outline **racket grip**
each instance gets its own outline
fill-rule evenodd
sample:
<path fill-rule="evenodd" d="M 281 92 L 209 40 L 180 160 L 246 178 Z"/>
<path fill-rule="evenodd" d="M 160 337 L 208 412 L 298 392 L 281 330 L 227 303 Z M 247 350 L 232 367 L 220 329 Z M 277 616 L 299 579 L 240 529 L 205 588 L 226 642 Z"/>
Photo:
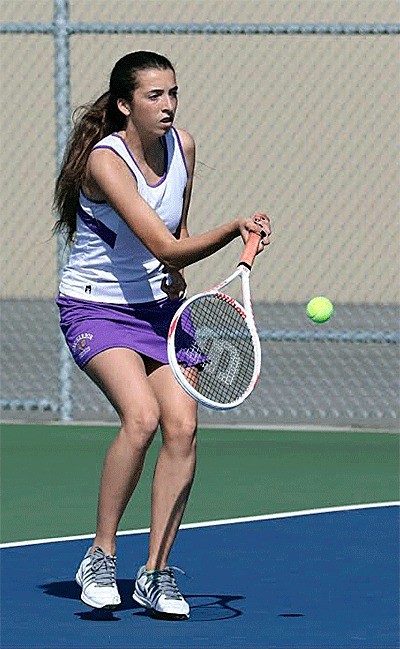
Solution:
<path fill-rule="evenodd" d="M 260 240 L 260 235 L 254 232 L 250 232 L 247 242 L 243 250 L 241 257 L 239 261 L 238 266 L 243 265 L 250 270 L 252 267 L 258 248 Z"/>

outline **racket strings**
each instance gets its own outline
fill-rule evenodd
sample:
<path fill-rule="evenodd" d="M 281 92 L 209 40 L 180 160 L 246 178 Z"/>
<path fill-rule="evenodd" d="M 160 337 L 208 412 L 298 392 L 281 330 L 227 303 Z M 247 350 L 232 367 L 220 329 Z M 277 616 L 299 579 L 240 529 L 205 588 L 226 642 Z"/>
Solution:
<path fill-rule="evenodd" d="M 255 353 L 253 339 L 243 311 L 235 306 L 234 301 L 221 294 L 203 296 L 189 304 L 182 312 L 175 334 L 175 355 L 185 378 L 196 392 L 207 399 L 222 404 L 233 403 L 245 393 L 253 378 L 255 365 Z"/>

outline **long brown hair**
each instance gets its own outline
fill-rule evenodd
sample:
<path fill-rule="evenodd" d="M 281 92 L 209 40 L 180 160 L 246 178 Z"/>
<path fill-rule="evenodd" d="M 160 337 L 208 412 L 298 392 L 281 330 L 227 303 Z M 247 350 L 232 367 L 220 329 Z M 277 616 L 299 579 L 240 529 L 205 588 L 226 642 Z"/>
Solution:
<path fill-rule="evenodd" d="M 73 127 L 66 148 L 60 172 L 56 181 L 53 207 L 59 216 L 52 231 L 65 233 L 67 242 L 73 242 L 76 226 L 76 216 L 79 200 L 79 194 L 83 179 L 88 158 L 93 146 L 102 139 L 113 132 L 123 130 L 126 125 L 126 117 L 119 110 L 117 104 L 118 99 L 123 99 L 131 103 L 134 90 L 138 87 L 137 71 L 147 69 L 174 69 L 170 61 L 165 57 L 157 53 L 146 51 L 138 51 L 127 54 L 116 63 L 111 73 L 109 90 L 103 94 L 93 103 L 82 106 L 73 112 Z"/>

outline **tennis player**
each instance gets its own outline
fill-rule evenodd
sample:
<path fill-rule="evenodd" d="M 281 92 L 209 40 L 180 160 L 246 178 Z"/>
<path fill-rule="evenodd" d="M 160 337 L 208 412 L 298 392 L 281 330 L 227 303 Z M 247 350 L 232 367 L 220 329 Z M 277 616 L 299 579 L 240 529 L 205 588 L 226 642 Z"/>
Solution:
<path fill-rule="evenodd" d="M 117 62 L 111 74 L 109 90 L 90 105 L 83 107 L 76 118 L 56 185 L 54 205 L 59 217 L 54 230 L 64 232 L 72 247 L 70 257 L 62 275 L 57 302 L 60 312 L 60 325 L 74 360 L 99 387 L 115 408 L 121 420 L 121 427 L 105 457 L 99 493 L 96 536 L 79 567 L 76 576 L 85 603 L 96 608 L 115 607 L 121 602 L 116 580 L 116 534 L 119 522 L 140 477 L 146 453 L 159 426 L 162 433 L 162 443 L 153 478 L 150 542 L 147 560 L 137 574 L 133 596 L 136 601 L 158 614 L 178 619 L 189 617 L 189 606 L 178 589 L 173 568 L 168 567 L 168 559 L 188 498 L 194 476 L 197 405 L 178 385 L 168 365 L 166 341 L 170 320 L 184 297 L 186 287 L 182 269 L 214 253 L 239 236 L 246 242 L 249 232 L 261 233 L 260 252 L 269 242 L 270 226 L 268 217 L 237 218 L 203 234 L 189 238 L 187 220 L 195 161 L 195 144 L 189 133 L 173 127 L 178 101 L 178 89 L 173 65 L 163 56 L 149 51 L 138 51 L 126 55 Z"/>

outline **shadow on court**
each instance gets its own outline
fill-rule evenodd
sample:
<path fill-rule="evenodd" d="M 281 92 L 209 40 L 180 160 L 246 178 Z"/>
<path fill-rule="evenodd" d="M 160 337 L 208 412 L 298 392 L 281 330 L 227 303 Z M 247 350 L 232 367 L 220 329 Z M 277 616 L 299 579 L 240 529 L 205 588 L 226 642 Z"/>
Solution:
<path fill-rule="evenodd" d="M 239 602 L 245 599 L 242 595 L 202 594 L 185 594 L 191 608 L 191 621 L 211 621 L 224 620 L 241 616 L 243 612 L 237 607 Z M 89 621 L 121 621 L 117 614 L 125 611 L 132 611 L 134 616 L 154 617 L 151 613 L 132 600 L 133 580 L 127 579 L 117 579 L 118 586 L 121 597 L 121 605 L 114 610 L 95 609 L 74 613 L 79 619 Z M 37 587 L 46 595 L 57 598 L 80 601 L 80 589 L 74 580 L 67 581 L 56 581 L 43 584 Z"/>

